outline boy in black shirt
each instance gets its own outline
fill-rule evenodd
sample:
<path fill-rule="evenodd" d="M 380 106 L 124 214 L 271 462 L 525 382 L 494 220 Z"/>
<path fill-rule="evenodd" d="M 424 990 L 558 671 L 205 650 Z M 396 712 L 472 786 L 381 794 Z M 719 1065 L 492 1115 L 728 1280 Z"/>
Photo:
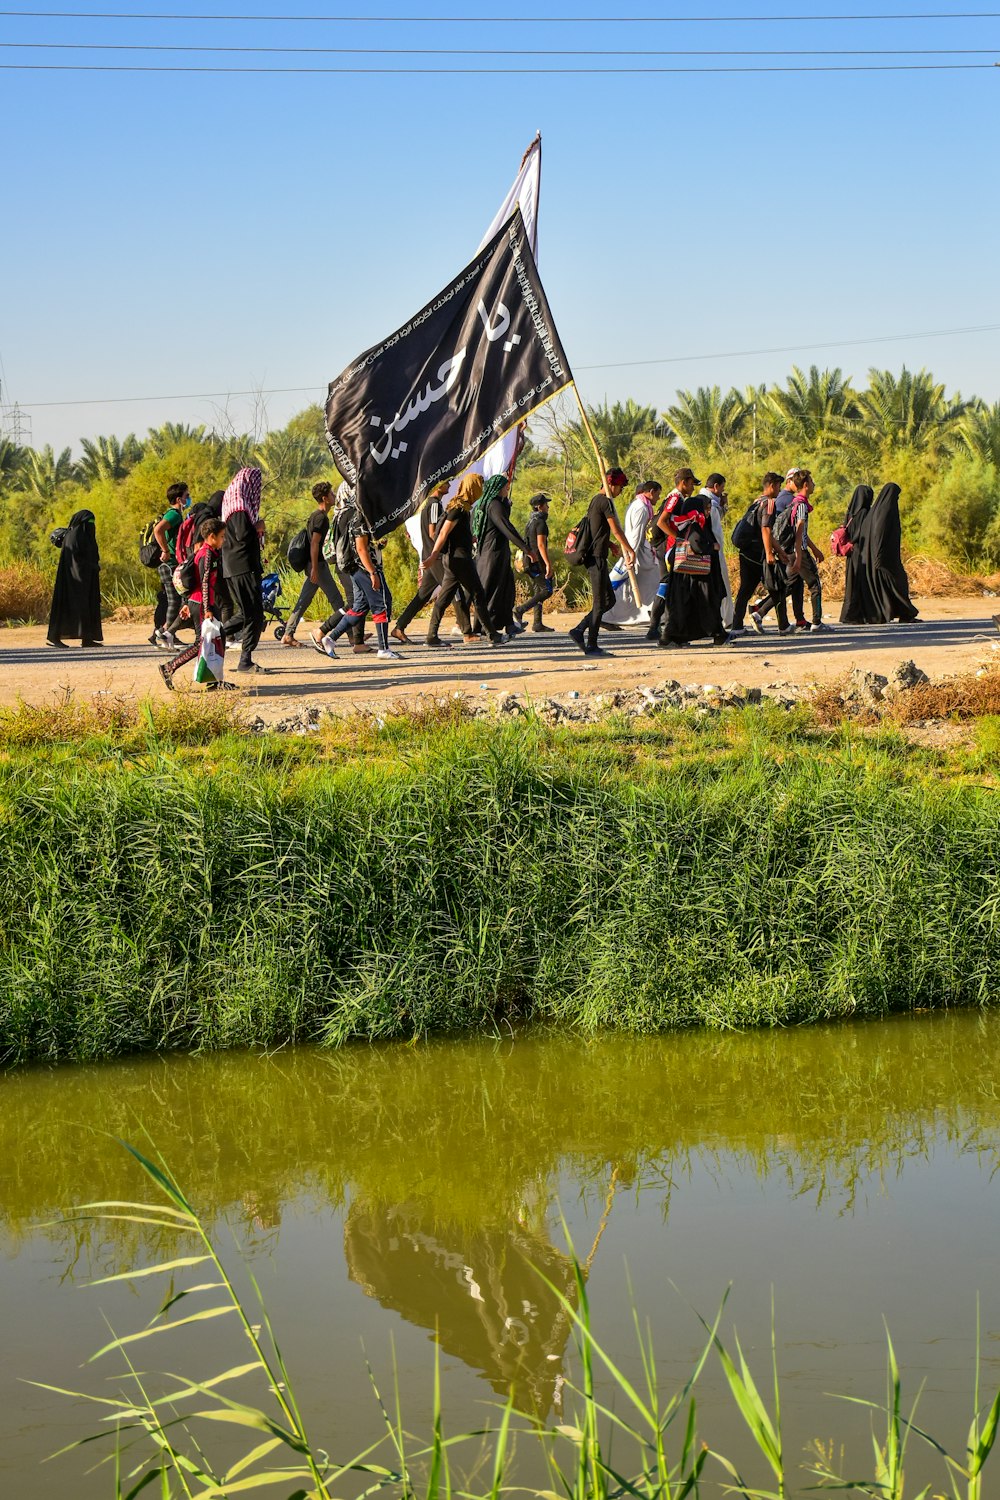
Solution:
<path fill-rule="evenodd" d="M 295 638 L 296 629 L 317 592 L 322 590 L 334 611 L 344 612 L 345 603 L 327 561 L 323 556 L 323 544 L 329 530 L 329 514 L 334 504 L 335 496 L 332 484 L 324 481 L 313 486 L 312 495 L 318 507 L 310 516 L 306 528 L 309 544 L 309 556 L 299 596 L 287 622 L 282 640 L 282 645 L 296 647 L 302 644 Z"/>
<path fill-rule="evenodd" d="M 532 512 L 525 530 L 525 536 L 528 546 L 526 557 L 526 571 L 533 584 L 533 591 L 530 599 L 516 608 L 514 612 L 516 621 L 520 624 L 528 610 L 533 612 L 532 632 L 552 633 L 553 627 L 544 625 L 542 621 L 542 605 L 552 595 L 554 587 L 554 572 L 548 550 L 548 540 L 549 531 L 547 519 L 550 501 L 548 495 L 536 494 L 530 501 Z M 538 558 L 537 562 L 530 561 L 532 555 Z"/>
<path fill-rule="evenodd" d="M 588 512 L 589 541 L 584 559 L 592 589 L 592 608 L 577 626 L 569 631 L 570 638 L 587 655 L 607 655 L 597 644 L 602 615 L 614 605 L 614 596 L 607 561 L 612 535 L 619 545 L 628 566 L 634 566 L 635 555 L 625 536 L 612 503 L 627 485 L 627 475 L 619 468 L 613 468 L 605 475 L 606 489 L 593 497 Z"/>

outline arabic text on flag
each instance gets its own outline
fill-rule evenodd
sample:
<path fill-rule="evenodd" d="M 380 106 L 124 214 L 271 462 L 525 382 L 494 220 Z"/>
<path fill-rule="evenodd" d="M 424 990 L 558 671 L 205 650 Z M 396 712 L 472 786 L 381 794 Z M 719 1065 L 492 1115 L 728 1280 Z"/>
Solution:
<path fill-rule="evenodd" d="M 516 210 L 475 259 L 446 289 L 394 334 L 364 354 L 330 384 L 326 412 L 328 442 L 337 466 L 357 491 L 359 505 L 376 535 L 385 535 L 418 509 L 430 486 L 461 473 L 506 432 L 571 382 L 572 378 L 529 247 L 520 210 Z"/>

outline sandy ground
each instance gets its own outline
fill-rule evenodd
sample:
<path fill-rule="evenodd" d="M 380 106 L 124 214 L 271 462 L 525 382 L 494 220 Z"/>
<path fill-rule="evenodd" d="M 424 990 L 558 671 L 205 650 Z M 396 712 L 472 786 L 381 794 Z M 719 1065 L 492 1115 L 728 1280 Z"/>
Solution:
<path fill-rule="evenodd" d="M 256 653 L 266 672 L 245 689 L 261 716 L 270 721 L 312 705 L 340 712 L 357 705 L 460 693 L 476 696 L 518 692 L 536 699 L 575 691 L 589 693 L 674 679 L 682 684 L 772 686 L 787 683 L 804 684 L 837 678 L 856 666 L 886 674 L 902 659 L 911 659 L 933 678 L 961 673 L 1000 659 L 1000 635 L 990 619 L 997 603 L 987 597 L 921 600 L 923 620 L 913 626 L 837 627 L 828 633 L 779 638 L 772 628 L 762 637 L 749 634 L 722 650 L 708 643 L 686 650 L 664 651 L 646 642 L 639 627 L 601 636 L 613 654 L 599 661 L 586 660 L 564 633 L 577 617 L 547 616 L 555 634 L 526 633 L 501 649 L 466 645 L 457 637 L 449 650 L 425 649 L 420 628 L 399 662 L 383 662 L 342 649 L 336 662 L 320 656 L 308 646 L 308 631 L 302 630 L 303 647 L 294 650 L 276 643 L 271 626 Z M 167 696 L 156 667 L 166 656 L 147 644 L 150 625 L 106 623 L 103 650 L 47 648 L 44 627 L 16 627 L 0 633 L 0 703 L 42 702 L 69 689 L 83 698 L 96 693 Z M 191 685 L 191 668 L 182 668 L 175 679 L 179 691 L 203 691 Z"/>

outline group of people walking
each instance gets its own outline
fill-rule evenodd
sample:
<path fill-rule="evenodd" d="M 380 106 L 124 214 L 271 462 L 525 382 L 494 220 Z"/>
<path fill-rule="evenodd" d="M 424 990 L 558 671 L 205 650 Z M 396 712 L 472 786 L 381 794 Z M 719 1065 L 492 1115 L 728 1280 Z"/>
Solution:
<path fill-rule="evenodd" d="M 566 540 L 565 558 L 587 570 L 592 604 L 569 637 L 585 655 L 604 655 L 599 633 L 644 624 L 648 641 L 676 650 L 700 638 L 727 645 L 749 629 L 761 634 L 772 610 L 779 634 L 824 630 L 820 548 L 809 533 L 815 483 L 807 468 L 765 473 L 759 495 L 731 529 L 725 475 L 713 471 L 703 484 L 689 467 L 678 468 L 669 494 L 657 480 L 642 480 L 620 521 L 615 504 L 628 485 L 626 473 L 615 466 Z M 313 486 L 314 509 L 298 539 L 303 582 L 281 637 L 286 648 L 296 647 L 301 623 L 317 593 L 323 592 L 331 612 L 311 635 L 311 645 L 330 659 L 347 636 L 354 651 L 396 661 L 418 611 L 431 605 L 424 644 L 447 649 L 439 630 L 450 605 L 464 641 L 501 646 L 527 630 L 550 632 L 542 608 L 553 592 L 555 576 L 547 494 L 533 495 L 524 535 L 512 523 L 509 477 L 466 474 L 448 499 L 449 484 L 438 485 L 406 527 L 418 555 L 417 589 L 393 623 L 393 603 L 379 546 L 346 483 Z M 177 670 L 198 654 L 203 622 L 217 620 L 224 641 L 240 642 L 237 673 L 262 673 L 253 656 L 264 626 L 260 468 L 244 467 L 226 488 L 195 506 L 183 481 L 169 487 L 165 512 L 151 530 L 161 588 L 150 643 L 173 654 L 159 669 L 168 688 Z M 841 621 L 853 624 L 916 619 L 900 554 L 899 485 L 886 484 L 876 497 L 870 486 L 858 486 L 830 545 L 846 559 L 847 579 Z M 93 513 L 81 510 L 54 538 L 61 552 L 47 640 L 58 647 L 68 634 L 88 646 L 101 645 L 99 559 Z M 195 643 L 183 649 L 175 633 L 186 616 L 195 628 Z M 734 594 L 726 557 L 727 534 L 739 566 Z M 515 562 L 530 587 L 518 604 Z M 369 618 L 377 637 L 374 648 L 364 638 Z"/>
<path fill-rule="evenodd" d="M 569 636 L 588 655 L 605 654 L 599 643 L 599 630 L 620 630 L 626 623 L 648 623 L 647 639 L 666 649 L 677 649 L 702 638 L 727 646 L 749 629 L 763 634 L 765 617 L 773 611 L 779 634 L 826 631 L 819 566 L 825 557 L 809 531 L 816 485 L 810 470 L 797 465 L 783 476 L 771 470 L 764 475 L 759 496 L 752 501 L 731 531 L 725 475 L 713 471 L 703 483 L 688 466 L 675 471 L 673 489 L 664 497 L 659 480 L 640 481 L 621 526 L 613 504 L 629 482 L 621 469 L 610 469 L 575 536 L 575 554 L 589 572 L 592 607 Z M 841 623 L 909 622 L 917 619 L 900 553 L 899 485 L 886 484 L 876 497 L 868 485 L 856 488 L 843 524 L 830 539 L 836 553 L 847 559 L 847 587 Z M 739 573 L 734 595 L 725 551 L 727 535 L 737 557 Z M 609 552 L 616 543 L 621 556 L 609 568 Z M 810 619 L 804 612 L 808 592 Z"/>

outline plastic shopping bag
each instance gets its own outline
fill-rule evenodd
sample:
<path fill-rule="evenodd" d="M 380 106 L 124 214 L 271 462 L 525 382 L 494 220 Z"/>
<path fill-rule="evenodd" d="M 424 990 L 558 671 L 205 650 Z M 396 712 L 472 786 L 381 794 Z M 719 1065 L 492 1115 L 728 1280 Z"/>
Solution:
<path fill-rule="evenodd" d="M 218 622 L 210 618 L 202 622 L 198 655 L 195 664 L 193 681 L 200 683 L 217 684 L 222 683 L 224 671 L 224 642 L 221 628 Z"/>

